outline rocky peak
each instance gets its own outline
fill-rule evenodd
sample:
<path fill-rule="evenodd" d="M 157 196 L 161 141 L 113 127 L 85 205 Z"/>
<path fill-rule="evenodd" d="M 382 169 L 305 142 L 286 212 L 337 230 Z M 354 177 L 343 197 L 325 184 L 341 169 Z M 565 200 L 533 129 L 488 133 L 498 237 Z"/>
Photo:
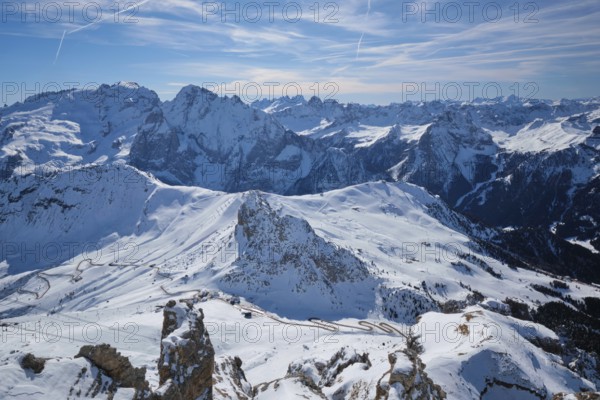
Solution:
<path fill-rule="evenodd" d="M 159 371 L 159 382 L 161 386 L 156 393 L 166 399 L 180 400 L 195 399 L 201 398 L 207 400 L 212 399 L 212 390 L 215 352 L 203 322 L 204 316 L 201 309 L 194 309 L 192 302 L 183 302 L 177 303 L 171 299 L 167 304 L 163 312 L 164 317 L 161 338 L 161 351 L 158 365 Z"/>
<path fill-rule="evenodd" d="M 252 189 L 285 192 L 294 183 L 291 178 L 303 174 L 303 167 L 311 164 L 310 142 L 285 129 L 273 116 L 245 104 L 237 97 L 219 97 L 205 89 L 194 86 L 186 86 L 171 102 L 166 102 L 148 118 L 133 142 L 130 154 L 131 163 L 138 168 L 152 172 L 160 178 L 170 183 L 196 185 L 216 190 L 241 191 Z"/>
<path fill-rule="evenodd" d="M 199 100 L 212 101 L 218 98 L 217 94 L 205 88 L 194 85 L 187 85 L 181 89 L 172 102 L 173 103 L 185 104 L 190 105 L 199 101 Z"/>
<path fill-rule="evenodd" d="M 321 107 L 323 104 L 322 100 L 318 97 L 314 96 L 312 96 L 308 102 L 308 105 L 312 107 L 317 108 Z"/>
<path fill-rule="evenodd" d="M 257 285 L 285 290 L 287 294 L 285 301 L 279 301 L 277 307 L 285 314 L 300 312 L 307 315 L 318 311 L 321 315 L 351 304 L 356 315 L 365 315 L 367 302 L 370 306 L 375 301 L 373 290 L 376 280 L 370 275 L 367 265 L 359 259 L 349 250 L 328 242 L 318 235 L 306 220 L 292 215 L 282 215 L 271 207 L 265 195 L 258 192 L 252 192 L 245 196 L 245 201 L 239 208 L 235 239 L 241 253 L 230 270 L 221 281 L 222 287 L 237 295 L 244 295 L 248 293 L 266 293 L 257 289 Z M 257 304 L 268 304 L 272 297 L 266 294 L 264 298 L 256 299 Z"/>

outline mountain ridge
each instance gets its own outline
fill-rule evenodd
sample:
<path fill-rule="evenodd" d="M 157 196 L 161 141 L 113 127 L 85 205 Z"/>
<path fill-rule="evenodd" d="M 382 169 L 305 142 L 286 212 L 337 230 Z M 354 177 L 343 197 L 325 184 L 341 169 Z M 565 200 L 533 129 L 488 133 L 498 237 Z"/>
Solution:
<path fill-rule="evenodd" d="M 217 356 L 206 365 L 214 364 L 215 398 L 236 392 L 241 398 L 281 398 L 283 392 L 330 399 L 418 392 L 463 399 L 486 396 L 551 399 L 557 393 L 599 389 L 598 322 L 600 221 L 596 205 L 600 172 L 599 100 L 548 102 L 510 98 L 472 103 L 438 102 L 366 106 L 298 97 L 247 105 L 238 96 L 222 97 L 190 84 L 171 101 L 161 102 L 155 92 L 125 81 L 116 85 L 35 96 L 2 110 L 0 118 L 0 317 L 7 331 L 5 349 L 28 350 L 28 357 L 2 350 L 0 368 L 8 383 L 0 391 L 16 395 L 33 392 L 61 399 L 77 388 L 88 396 L 133 396 L 89 361 L 72 359 L 80 344 L 91 345 L 87 328 L 97 323 L 105 343 L 131 371 L 143 371 L 149 392 L 162 393 L 157 361 L 162 335 L 154 311 L 175 298 L 203 305 L 205 326 Z M 77 342 L 58 334 L 57 342 L 18 342 L 33 320 L 44 324 L 42 332 L 83 319 L 84 325 L 68 332 L 78 336 Z M 28 381 L 21 364 L 25 358 L 37 368 L 46 359 L 41 375 L 60 383 L 51 387 L 38 378 Z M 138 342 L 121 342 L 120 327 L 130 334 Z"/>

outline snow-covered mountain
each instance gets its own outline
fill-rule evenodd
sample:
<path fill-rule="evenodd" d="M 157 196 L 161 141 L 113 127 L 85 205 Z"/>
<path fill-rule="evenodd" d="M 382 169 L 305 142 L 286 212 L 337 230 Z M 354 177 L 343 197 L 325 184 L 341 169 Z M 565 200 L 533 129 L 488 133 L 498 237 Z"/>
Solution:
<path fill-rule="evenodd" d="M 15 168 L 18 175 L 31 172 L 51 175 L 54 170 L 78 165 L 110 163 L 119 160 L 128 160 L 131 145 L 140 125 L 147 117 L 153 108 L 159 105 L 160 101 L 156 93 L 133 83 L 122 82 L 111 86 L 102 85 L 96 89 L 76 90 L 40 94 L 0 110 L 0 138 L 1 150 L 0 167 L 3 171 L 3 177 L 9 177 Z"/>
<path fill-rule="evenodd" d="M 388 179 L 415 183 L 440 196 L 455 209 L 492 226 L 515 229 L 535 227 L 545 235 L 549 232 L 563 240 L 579 244 L 596 252 L 600 251 L 600 232 L 594 199 L 600 174 L 600 101 L 596 99 L 581 101 L 523 101 L 512 97 L 469 104 L 444 102 L 394 104 L 383 107 L 364 106 L 312 99 L 307 101 L 283 99 L 255 104 L 271 114 L 287 127 L 325 144 L 327 150 L 305 178 L 299 179 L 295 187 L 295 193 L 315 193 L 375 179 Z M 553 263 L 554 259 L 543 257 L 544 263 Z M 591 275 L 582 273 L 581 278 L 590 279 Z M 562 258 L 559 263 L 569 264 L 568 259 Z M 567 269 L 575 270 L 577 266 L 572 263 Z"/>
<path fill-rule="evenodd" d="M 185 87 L 173 101 L 161 103 L 155 93 L 128 82 L 91 90 L 45 94 L 3 109 L 0 118 L 3 174 L 0 184 L 0 320 L 3 344 L 0 348 L 0 398 L 221 399 L 326 398 L 330 399 L 479 398 L 543 399 L 600 389 L 600 288 L 596 285 L 600 261 L 592 238 L 596 238 L 597 157 L 600 146 L 594 142 L 600 104 L 597 100 L 553 103 L 505 99 L 474 104 L 440 103 L 364 106 L 296 97 L 245 105 L 236 98 L 220 98 L 196 86 Z"/>
<path fill-rule="evenodd" d="M 341 104 L 333 100 L 286 98 L 255 103 L 253 108 L 242 103 L 239 98 L 221 98 L 202 88 L 191 86 L 183 88 L 173 101 L 161 103 L 153 92 L 130 83 L 121 83 L 110 87 L 105 85 L 96 90 L 62 92 L 37 96 L 2 110 L 2 171 L 7 178 L 17 166 L 22 174 L 36 167 L 39 173 L 52 174 L 53 168 L 123 160 L 170 183 L 190 185 L 231 192 L 256 189 L 283 194 L 316 193 L 380 179 L 413 182 L 440 196 L 454 208 L 494 226 L 517 228 L 536 226 L 561 238 L 599 251 L 598 214 L 592 198 L 598 186 L 600 133 L 600 101 L 520 101 L 514 97 L 470 104 L 443 102 L 394 104 L 382 107 Z"/>
<path fill-rule="evenodd" d="M 255 192 L 225 195 L 198 188 L 168 186 L 129 167 L 120 166 L 136 177 L 137 185 L 114 184 L 109 168 L 96 173 L 100 178 L 91 186 L 84 178 L 90 174 L 84 168 L 31 188 L 27 180 L 15 182 L 25 189 L 21 202 L 32 210 L 28 213 L 12 213 L 4 217 L 3 243 L 35 235 L 41 249 L 49 249 L 55 243 L 97 243 L 97 247 L 45 270 L 12 274 L 3 279 L 2 321 L 6 324 L 6 347 L 50 358 L 45 378 L 32 380 L 36 392 L 66 396 L 77 377 L 69 372 L 85 368 L 85 362 L 69 360 L 89 337 L 77 326 L 73 332 L 78 342 L 62 337 L 50 346 L 47 341 L 23 343 L 16 330 L 38 320 L 45 328 L 80 321 L 81 325 L 100 324 L 104 340 L 129 357 L 135 367 L 146 367 L 151 389 L 158 381 L 155 363 L 161 318 L 151 311 L 171 298 L 187 297 L 199 300 L 218 356 L 239 356 L 245 363 L 245 376 L 254 387 L 287 376 L 291 390 L 305 390 L 306 383 L 292 383 L 296 367 L 308 375 L 320 392 L 348 397 L 354 390 L 371 399 L 382 382 L 401 382 L 385 376 L 388 354 L 396 354 L 400 376 L 423 370 L 451 398 L 468 398 L 485 390 L 503 393 L 509 383 L 515 396 L 533 391 L 547 397 L 554 393 L 592 388 L 598 378 L 593 371 L 593 357 L 580 372 L 572 337 L 560 336 L 539 324 L 515 319 L 512 307 L 534 311 L 557 302 L 540 288 L 552 292 L 554 277 L 512 267 L 489 256 L 466 232 L 490 233 L 471 224 L 420 188 L 404 183 L 369 183 L 319 195 L 286 197 Z M 334 379 L 313 377 L 308 370 L 317 370 L 340 350 L 367 354 L 370 365 L 357 361 L 342 363 Z M 420 337 L 425 350 L 417 355 L 403 353 L 403 336 L 384 331 L 369 333 L 366 327 L 384 323 L 406 334 L 410 326 Z M 34 205 L 28 199 L 45 199 L 74 175 L 69 186 L 79 197 L 79 206 L 64 207 L 56 202 Z M 22 370 L 17 362 L 20 353 L 6 354 L 3 376 L 11 376 L 6 394 L 15 395 L 30 390 L 20 385 Z M 569 308 L 598 296 L 598 288 L 560 279 L 569 289 L 560 289 L 560 296 L 569 294 Z M 132 343 L 117 343 L 107 330 L 116 323 L 138 327 Z M 258 319 L 250 325 L 245 320 L 227 294 L 241 296 L 243 309 L 251 310 Z M 111 210 L 111 204 L 118 204 L 105 226 L 91 216 L 92 209 Z M 305 320 L 309 317 L 327 318 L 326 328 L 337 327 L 336 333 Z M 543 351 L 545 341 L 558 345 L 560 356 Z M 260 343 L 248 343 L 257 333 L 235 328 L 260 329 Z M 90 383 L 79 382 L 80 387 L 90 386 L 97 369 L 88 367 Z M 87 237 L 71 226 L 93 226 Z M 65 385 L 48 387 L 42 382 L 59 378 Z M 59 374 L 53 362 L 65 363 L 68 367 Z M 390 383 L 388 390 L 404 391 L 400 383 Z M 303 339 L 288 338 L 297 328 Z M 506 356 L 515 352 L 513 340 L 519 340 L 518 355 Z M 498 332 L 486 331 L 489 324 L 500 327 Z M 459 354 L 441 361 L 438 354 Z M 50 222 L 59 216 L 64 225 Z M 134 191 L 139 197 L 124 201 Z M 258 361 L 268 353 L 270 362 Z M 435 331 L 441 320 L 444 331 Z M 278 339 L 269 339 L 269 328 L 272 332 Z"/>
<path fill-rule="evenodd" d="M 311 146 L 301 137 L 287 130 L 268 114 L 250 107 L 242 102 L 238 97 L 222 98 L 200 87 L 188 86 L 181 90 L 174 100 L 154 109 L 140 128 L 131 148 L 131 163 L 138 168 L 151 171 L 166 182 L 201 186 L 217 190 L 240 191 L 256 188 L 278 192 L 286 192 L 291 184 L 309 170 L 312 160 Z"/>

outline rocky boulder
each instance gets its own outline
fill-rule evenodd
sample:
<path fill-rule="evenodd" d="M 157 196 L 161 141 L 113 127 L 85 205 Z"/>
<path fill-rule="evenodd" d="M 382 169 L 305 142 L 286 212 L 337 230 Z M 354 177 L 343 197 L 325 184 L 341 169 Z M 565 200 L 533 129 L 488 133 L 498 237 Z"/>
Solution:
<path fill-rule="evenodd" d="M 24 369 L 31 369 L 34 373 L 38 374 L 42 372 L 45 366 L 46 359 L 35 357 L 32 353 L 27 353 L 21 360 L 21 367 Z"/>
<path fill-rule="evenodd" d="M 140 391 L 148 389 L 148 383 L 145 379 L 146 368 L 134 368 L 128 358 L 122 355 L 114 348 L 107 344 L 101 344 L 99 345 L 90 345 L 82 346 L 79 352 L 75 357 L 84 357 L 89 360 L 92 364 L 102 371 L 115 382 L 118 386 L 128 388 L 134 388 Z"/>

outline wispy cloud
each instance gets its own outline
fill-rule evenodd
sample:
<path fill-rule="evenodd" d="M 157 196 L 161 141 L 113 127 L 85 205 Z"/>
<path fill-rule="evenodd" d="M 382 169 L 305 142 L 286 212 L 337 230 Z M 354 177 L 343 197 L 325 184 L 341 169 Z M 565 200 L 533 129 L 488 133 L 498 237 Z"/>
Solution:
<path fill-rule="evenodd" d="M 113 20 L 116 20 L 119 15 L 130 12 L 133 10 L 138 10 L 140 6 L 141 6 L 147 3 L 152 0 L 143 0 L 137 3 L 128 3 L 122 10 L 114 11 L 112 15 Z M 100 11 L 98 17 L 93 19 L 93 21 L 81 26 L 74 29 L 67 33 L 70 35 L 89 28 L 93 26 L 107 21 L 107 17 L 102 14 L 105 12 Z M 114 3 L 118 5 L 120 3 Z"/>
<path fill-rule="evenodd" d="M 0 38 L 37 38 L 54 42 L 61 37 L 56 53 L 46 52 L 48 58 L 54 56 L 54 63 L 74 55 L 62 50 L 67 40 L 79 43 L 77 63 L 60 62 L 64 71 L 86 62 L 91 67 L 110 63 L 110 54 L 119 53 L 118 63 L 151 81 L 164 82 L 164 92 L 171 92 L 178 82 L 218 80 L 223 82 L 288 81 L 304 83 L 337 81 L 342 93 L 388 93 L 401 90 L 403 81 L 534 81 L 544 83 L 549 93 L 553 93 L 552 83 L 558 76 L 566 81 L 575 74 L 581 91 L 600 90 L 600 83 L 596 72 L 600 55 L 600 11 L 595 0 L 566 3 L 559 0 L 548 0 L 539 4 L 535 16 L 539 23 L 525 23 L 525 18 L 532 12 L 519 3 L 520 13 L 515 17 L 510 3 L 503 4 L 504 17 L 492 24 L 481 17 L 483 4 L 479 6 L 474 22 L 469 20 L 467 10 L 463 10 L 463 17 L 455 23 L 429 20 L 424 24 L 418 14 L 405 18 L 402 2 L 394 0 L 347 0 L 333 8 L 325 9 L 323 3 L 318 3 L 318 13 L 312 0 L 298 0 L 304 12 L 302 19 L 293 24 L 281 17 L 281 8 L 276 8 L 272 22 L 265 7 L 261 21 L 252 24 L 242 17 L 222 22 L 220 14 L 208 13 L 205 4 L 194 0 L 141 1 L 122 10 L 111 10 L 114 1 L 101 0 L 104 18 L 92 22 L 81 19 L 37 24 L 35 30 L 15 19 L 6 24 Z M 115 17 L 133 11 L 135 23 L 126 23 Z M 100 82 L 104 76 L 97 72 L 86 79 Z M 83 74 L 84 68 L 78 68 L 71 73 Z M 426 6 L 433 10 L 433 2 L 428 0 Z M 230 9 L 234 9 L 232 2 L 226 2 Z"/>

